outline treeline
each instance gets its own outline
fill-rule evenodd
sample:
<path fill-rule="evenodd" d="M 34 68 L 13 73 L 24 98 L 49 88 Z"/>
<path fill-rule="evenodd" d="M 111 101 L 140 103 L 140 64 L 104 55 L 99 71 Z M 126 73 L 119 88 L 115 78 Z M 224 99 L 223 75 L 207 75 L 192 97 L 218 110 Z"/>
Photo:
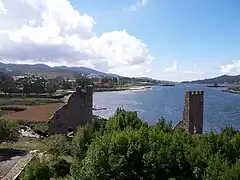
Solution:
<path fill-rule="evenodd" d="M 122 109 L 118 109 L 113 117 L 108 120 L 101 119 L 85 126 L 80 127 L 73 138 L 61 135 L 56 135 L 49 138 L 46 142 L 48 149 L 46 155 L 39 158 L 35 158 L 25 169 L 20 178 L 21 180 L 48 179 L 53 176 L 56 179 L 108 180 L 113 179 L 158 179 L 185 180 L 189 179 L 201 180 L 205 179 L 214 180 L 236 180 L 240 179 L 240 132 L 230 127 L 223 128 L 220 134 L 211 132 L 201 135 L 191 135 L 182 130 L 174 131 L 171 122 L 167 122 L 163 119 L 151 126 L 141 120 L 135 112 L 128 112 Z"/>
<path fill-rule="evenodd" d="M 28 96 L 33 93 L 37 95 L 40 94 L 48 93 L 50 96 L 54 94 L 57 90 L 64 90 L 75 89 L 76 86 L 81 86 L 92 85 L 96 88 L 110 88 L 123 87 L 129 84 L 130 83 L 137 83 L 138 81 L 133 80 L 130 78 L 120 77 L 122 78 L 108 77 L 94 78 L 90 78 L 84 75 L 77 75 L 76 74 L 75 79 L 71 80 L 67 78 L 59 77 L 49 79 L 45 79 L 42 77 L 38 77 L 33 75 L 19 78 L 15 79 L 13 77 L 6 74 L 2 72 L 0 72 L 0 92 L 11 95 L 14 94 L 19 93 L 25 96 Z"/>

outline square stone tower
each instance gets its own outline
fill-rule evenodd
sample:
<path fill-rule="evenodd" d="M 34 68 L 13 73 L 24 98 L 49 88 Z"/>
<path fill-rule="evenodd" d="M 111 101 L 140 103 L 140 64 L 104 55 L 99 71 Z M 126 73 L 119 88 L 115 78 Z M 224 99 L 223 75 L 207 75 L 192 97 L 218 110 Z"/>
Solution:
<path fill-rule="evenodd" d="M 190 133 L 192 134 L 196 133 L 198 134 L 202 134 L 203 132 L 203 117 L 204 107 L 203 109 L 204 101 L 204 91 L 187 91 L 185 95 L 185 102 L 183 116 L 183 120 L 178 123 L 175 128 L 176 129 L 184 129 Z"/>
<path fill-rule="evenodd" d="M 187 91 L 185 95 L 185 102 L 184 113 L 183 118 L 187 126 L 188 130 L 191 134 L 195 133 L 202 134 L 203 132 L 203 110 L 204 96 L 204 92 L 202 91 Z"/>
<path fill-rule="evenodd" d="M 76 131 L 79 125 L 84 125 L 91 122 L 92 121 L 92 117 L 93 93 L 93 88 L 94 87 L 90 86 L 85 87 L 87 88 L 77 87 L 75 92 L 71 95 L 67 103 L 57 110 L 50 119 L 49 124 L 49 133 L 50 135 L 55 134 L 65 134 L 69 132 L 70 131 Z"/>

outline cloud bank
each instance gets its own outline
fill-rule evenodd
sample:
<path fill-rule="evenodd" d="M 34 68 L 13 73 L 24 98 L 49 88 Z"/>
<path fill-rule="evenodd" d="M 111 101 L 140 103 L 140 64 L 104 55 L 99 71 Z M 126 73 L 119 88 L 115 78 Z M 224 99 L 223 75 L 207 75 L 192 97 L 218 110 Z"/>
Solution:
<path fill-rule="evenodd" d="M 221 72 L 225 74 L 234 75 L 239 75 L 240 73 L 240 60 L 233 60 L 233 61 L 227 64 L 222 65 L 221 68 Z"/>
<path fill-rule="evenodd" d="M 147 45 L 132 35 L 128 34 L 126 30 L 101 33 L 100 37 L 95 35 L 93 28 L 96 23 L 92 16 L 80 12 L 73 8 L 68 0 L 12 0 L 8 1 L 0 2 L 0 20 L 1 24 L 0 33 L 0 60 L 6 62 L 22 62 L 43 63 L 51 65 L 86 66 L 112 73 L 118 73 L 122 75 L 132 75 L 136 76 L 140 75 L 144 72 L 149 71 L 149 66 L 151 62 L 152 58 L 149 53 Z M 148 2 L 143 0 L 139 3 L 143 6 Z"/>

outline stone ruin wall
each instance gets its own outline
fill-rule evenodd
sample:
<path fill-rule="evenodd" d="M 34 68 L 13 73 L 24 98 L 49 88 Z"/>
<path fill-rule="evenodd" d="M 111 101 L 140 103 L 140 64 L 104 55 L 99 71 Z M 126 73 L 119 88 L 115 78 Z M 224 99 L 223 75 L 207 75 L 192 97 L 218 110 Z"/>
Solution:
<path fill-rule="evenodd" d="M 178 123 L 175 127 L 175 129 L 184 129 L 190 133 L 192 134 L 196 133 L 198 134 L 202 134 L 203 132 L 203 113 L 204 95 L 204 91 L 187 91 L 185 95 L 185 102 L 183 114 L 183 120 Z"/>
<path fill-rule="evenodd" d="M 93 93 L 93 88 L 92 86 L 88 86 L 85 88 L 77 87 L 75 92 L 71 95 L 67 103 L 62 107 L 56 111 L 49 121 L 49 133 L 50 135 L 57 134 L 65 134 L 69 132 L 70 131 L 76 131 L 79 125 L 83 125 L 88 123 L 92 121 L 92 117 Z"/>

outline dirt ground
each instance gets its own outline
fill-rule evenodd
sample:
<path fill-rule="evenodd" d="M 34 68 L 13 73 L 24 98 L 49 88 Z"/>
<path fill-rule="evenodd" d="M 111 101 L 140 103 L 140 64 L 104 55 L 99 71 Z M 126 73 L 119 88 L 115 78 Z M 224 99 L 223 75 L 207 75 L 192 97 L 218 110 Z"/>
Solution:
<path fill-rule="evenodd" d="M 47 122 L 52 115 L 53 115 L 56 110 L 63 106 L 63 103 L 55 103 L 53 104 L 42 105 L 34 106 L 30 106 L 24 111 L 16 112 L 5 116 L 7 119 L 12 120 L 21 121 L 34 122 L 38 123 L 39 122 Z"/>

